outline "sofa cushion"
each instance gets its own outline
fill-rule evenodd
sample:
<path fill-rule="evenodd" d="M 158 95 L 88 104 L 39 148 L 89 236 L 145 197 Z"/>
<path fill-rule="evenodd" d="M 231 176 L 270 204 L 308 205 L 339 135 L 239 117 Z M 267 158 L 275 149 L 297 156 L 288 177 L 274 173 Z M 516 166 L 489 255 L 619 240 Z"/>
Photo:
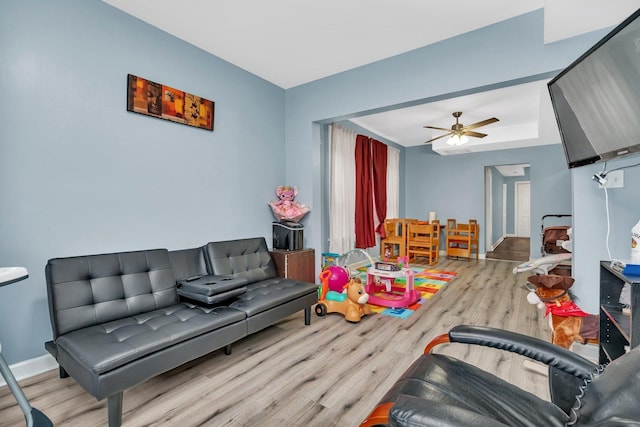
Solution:
<path fill-rule="evenodd" d="M 317 285 L 287 278 L 276 277 L 255 283 L 246 286 L 246 292 L 236 297 L 234 301 L 229 306 L 246 312 L 249 317 L 296 299 L 313 293 L 317 295 Z"/>
<path fill-rule="evenodd" d="M 150 250 L 50 259 L 45 270 L 50 314 L 54 338 L 71 331 L 92 326 L 178 304 L 178 297 L 167 249 Z"/>
<path fill-rule="evenodd" d="M 275 266 L 268 251 L 265 239 L 261 237 L 259 238 L 252 238 L 218 242 L 210 242 L 205 247 L 205 254 L 210 274 L 221 275 L 230 275 L 246 279 L 248 284 L 276 277 L 276 271 Z"/>
<path fill-rule="evenodd" d="M 226 307 L 208 308 L 185 303 L 177 304 L 126 318 L 70 332 L 56 339 L 59 354 L 64 352 L 83 365 L 87 369 L 99 375 L 155 352 L 203 334 L 243 320 L 247 317 L 243 312 Z"/>

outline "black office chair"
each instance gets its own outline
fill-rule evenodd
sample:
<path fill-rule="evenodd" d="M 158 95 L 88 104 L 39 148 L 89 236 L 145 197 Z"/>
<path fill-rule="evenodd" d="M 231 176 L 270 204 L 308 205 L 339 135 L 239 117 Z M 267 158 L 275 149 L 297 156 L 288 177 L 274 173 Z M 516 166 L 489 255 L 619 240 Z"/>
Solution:
<path fill-rule="evenodd" d="M 0 342 L 0 372 L 4 378 L 10 390 L 16 399 L 20 408 L 24 414 L 27 427 L 48 427 L 53 425 L 49 418 L 40 411 L 31 407 L 27 399 L 10 369 L 1 352 L 2 348 Z M 14 283 L 25 279 L 29 276 L 26 269 L 22 267 L 4 267 L 0 269 L 0 287 Z"/>
<path fill-rule="evenodd" d="M 512 332 L 492 328 L 471 326 L 458 326 L 428 344 L 423 355 L 412 364 L 386 394 L 378 405 L 361 426 L 551 426 L 619 426 L 640 425 L 640 346 L 603 367 L 595 364 L 574 353 L 545 341 Z M 430 353 L 439 343 L 462 343 L 486 346 L 520 354 L 548 365 L 551 402 L 544 400 L 468 363 L 446 355 Z"/>

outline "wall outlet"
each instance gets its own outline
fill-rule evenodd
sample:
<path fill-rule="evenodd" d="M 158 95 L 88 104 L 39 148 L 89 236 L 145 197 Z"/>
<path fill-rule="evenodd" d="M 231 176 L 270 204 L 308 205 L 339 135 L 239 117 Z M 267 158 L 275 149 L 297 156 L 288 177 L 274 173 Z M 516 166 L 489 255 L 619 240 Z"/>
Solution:
<path fill-rule="evenodd" d="M 624 177 L 623 170 L 615 170 L 617 171 L 612 171 L 606 174 L 606 181 L 603 185 L 599 185 L 599 188 L 624 188 Z"/>

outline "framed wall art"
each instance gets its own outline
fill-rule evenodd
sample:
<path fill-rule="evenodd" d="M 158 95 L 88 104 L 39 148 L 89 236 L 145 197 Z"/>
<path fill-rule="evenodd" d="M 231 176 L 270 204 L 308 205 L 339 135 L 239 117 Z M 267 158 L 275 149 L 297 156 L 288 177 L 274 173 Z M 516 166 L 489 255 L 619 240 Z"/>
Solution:
<path fill-rule="evenodd" d="M 163 119 L 195 127 L 213 131 L 214 119 L 214 102 L 198 96 L 133 75 L 129 74 L 127 85 L 127 110 L 132 112 Z"/>

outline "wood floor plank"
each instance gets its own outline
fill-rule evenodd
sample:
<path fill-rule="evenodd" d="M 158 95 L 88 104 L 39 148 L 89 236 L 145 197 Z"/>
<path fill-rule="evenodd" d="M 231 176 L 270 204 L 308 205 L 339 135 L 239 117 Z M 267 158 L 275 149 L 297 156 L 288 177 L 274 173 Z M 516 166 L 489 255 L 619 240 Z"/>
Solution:
<path fill-rule="evenodd" d="M 504 328 L 547 339 L 549 334 L 544 313 L 526 302 L 526 274 L 513 276 L 514 262 L 486 260 L 450 260 L 443 257 L 438 265 L 427 268 L 458 272 L 457 276 L 406 320 L 377 314 L 366 316 L 360 323 L 349 323 L 336 313 L 320 318 L 313 315 L 311 325 L 305 326 L 302 311 L 275 325 L 234 343 L 231 356 L 217 351 L 126 390 L 124 394 L 123 426 L 266 426 L 357 426 L 430 340 L 459 324 L 473 324 Z M 33 406 L 46 413 L 56 426 L 107 425 L 106 399 L 99 403 L 70 378 L 60 379 L 55 370 L 20 382 Z M 545 399 L 549 398 L 546 375 L 524 368 L 523 357 L 496 350 L 459 344 L 444 344 L 434 350 L 466 360 Z M 23 424 L 22 415 L 6 386 L 0 389 L 0 427 Z"/>

